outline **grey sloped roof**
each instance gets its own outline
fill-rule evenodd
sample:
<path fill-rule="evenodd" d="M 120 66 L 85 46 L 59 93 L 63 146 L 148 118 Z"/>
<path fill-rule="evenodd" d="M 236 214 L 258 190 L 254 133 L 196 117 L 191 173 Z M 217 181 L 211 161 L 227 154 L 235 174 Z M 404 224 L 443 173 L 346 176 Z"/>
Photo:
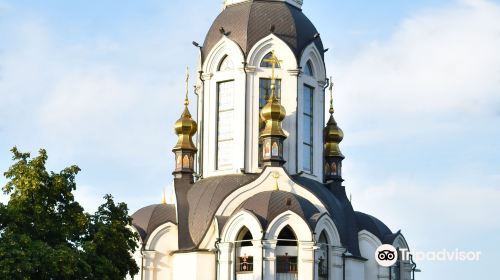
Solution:
<path fill-rule="evenodd" d="M 254 195 L 242 203 L 237 209 L 235 213 L 243 209 L 252 212 L 259 220 L 264 230 L 265 230 L 271 221 L 284 212 L 289 210 L 297 214 L 307 222 L 312 231 L 314 230 L 317 221 L 315 218 L 319 212 L 317 208 L 310 202 L 304 198 L 289 192 L 279 191 L 267 191 Z"/>
<path fill-rule="evenodd" d="M 217 176 L 203 179 L 193 184 L 180 183 L 176 185 L 179 212 L 179 219 L 182 223 L 179 224 L 179 247 L 183 250 L 195 249 L 200 243 L 208 230 L 218 208 L 226 197 L 234 191 L 258 178 L 259 174 L 239 174 L 235 175 Z"/>
<path fill-rule="evenodd" d="M 177 224 L 176 217 L 176 210 L 174 205 L 162 204 L 154 204 L 140 209 L 132 215 L 132 224 L 138 231 L 144 244 L 146 243 L 152 232 L 157 228 L 163 224 L 170 222 Z"/>
<path fill-rule="evenodd" d="M 260 40 L 273 33 L 278 37 L 288 44 L 298 59 L 300 58 L 303 50 L 314 41 L 319 51 L 323 54 L 323 45 L 320 38 L 314 39 L 317 30 L 309 19 L 303 13 L 300 9 L 284 2 L 279 2 L 259 0 L 255 0 L 238 4 L 232 5 L 223 10 L 213 23 L 206 36 L 202 51 L 202 59 L 205 59 L 212 49 L 223 36 L 219 29 L 224 29 L 228 38 L 236 42 L 240 47 L 246 57 L 253 46 Z M 271 32 L 271 26 L 275 28 Z"/>
<path fill-rule="evenodd" d="M 332 190 L 327 189 L 329 186 L 317 181 L 297 175 L 292 175 L 291 178 L 297 183 L 310 191 L 319 199 L 320 199 L 325 206 L 327 208 L 331 218 L 335 224 L 339 233 L 341 239 L 341 243 L 348 249 L 350 253 L 356 256 L 360 256 L 358 237 L 358 233 L 355 214 L 351 204 L 346 195 L 344 187 L 336 188 Z"/>
<path fill-rule="evenodd" d="M 393 233 L 383 222 L 376 218 L 370 215 L 360 212 L 355 212 L 358 226 L 358 231 L 366 230 L 376 236 L 382 243 L 387 244 L 392 244 L 399 233 Z"/>

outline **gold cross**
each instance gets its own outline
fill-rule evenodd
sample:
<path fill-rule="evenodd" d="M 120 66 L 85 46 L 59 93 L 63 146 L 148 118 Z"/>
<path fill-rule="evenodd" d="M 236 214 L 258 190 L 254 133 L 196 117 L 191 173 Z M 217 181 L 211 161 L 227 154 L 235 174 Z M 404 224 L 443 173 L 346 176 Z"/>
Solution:
<path fill-rule="evenodd" d="M 278 179 L 280 178 L 280 173 L 276 172 L 273 172 L 272 175 L 275 180 L 275 191 L 279 191 Z"/>
<path fill-rule="evenodd" d="M 189 67 L 187 67 L 186 70 L 186 93 L 184 105 L 187 106 L 189 105 L 188 93 L 189 91 L 189 77 L 190 79 L 189 71 Z"/>
<path fill-rule="evenodd" d="M 270 59 L 265 59 L 264 62 L 270 63 L 272 66 L 271 86 L 272 93 L 269 99 L 271 100 L 276 98 L 275 93 L 275 84 L 276 78 L 275 73 L 276 65 L 279 65 L 282 61 L 277 58 L 275 54 L 275 53 L 274 49 L 271 53 L 272 53 L 272 55 Z"/>
<path fill-rule="evenodd" d="M 333 102 L 333 90 L 334 86 L 333 77 L 330 77 L 330 88 L 329 86 L 330 94 L 330 111 L 329 109 L 330 114 L 333 114 L 334 113 Z"/>

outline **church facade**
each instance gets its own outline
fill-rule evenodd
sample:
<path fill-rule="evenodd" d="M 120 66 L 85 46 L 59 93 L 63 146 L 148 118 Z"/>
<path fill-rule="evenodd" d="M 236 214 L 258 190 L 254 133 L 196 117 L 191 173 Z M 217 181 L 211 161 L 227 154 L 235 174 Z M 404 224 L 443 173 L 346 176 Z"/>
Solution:
<path fill-rule="evenodd" d="M 344 158 L 339 145 L 345 136 L 334 119 L 333 84 L 327 77 L 324 59 L 325 50 L 319 33 L 302 11 L 302 0 L 226 0 L 222 11 L 210 28 L 200 52 L 197 80 L 197 120 L 193 118 L 188 108 L 189 100 L 187 86 L 184 110 L 175 125 L 178 141 L 173 150 L 174 202 L 146 206 L 133 214 L 133 229 L 140 235 L 140 247 L 135 256 L 141 271 L 134 279 L 161 280 L 333 280 L 413 279 L 412 272 L 415 266 L 411 261 L 400 260 L 390 267 L 380 266 L 376 260 L 376 249 L 383 244 L 390 244 L 397 248 L 408 249 L 408 245 L 401 231 L 393 232 L 377 218 L 354 210 L 343 186 L 342 162 Z M 330 109 L 325 113 L 328 101 Z"/>

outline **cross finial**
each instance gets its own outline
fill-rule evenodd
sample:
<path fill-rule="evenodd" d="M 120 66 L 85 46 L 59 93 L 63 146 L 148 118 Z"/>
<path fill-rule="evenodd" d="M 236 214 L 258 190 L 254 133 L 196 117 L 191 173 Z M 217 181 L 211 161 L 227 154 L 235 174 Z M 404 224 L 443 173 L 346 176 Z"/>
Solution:
<path fill-rule="evenodd" d="M 186 85 L 186 92 L 184 104 L 186 106 L 190 105 L 189 104 L 188 94 L 189 92 L 189 77 L 190 79 L 189 71 L 189 67 L 187 67 L 186 70 L 186 81 L 185 79 Z"/>
<path fill-rule="evenodd" d="M 271 53 L 272 55 L 270 59 L 265 59 L 264 62 L 270 63 L 272 66 L 271 86 L 271 91 L 272 93 L 269 99 L 269 100 L 273 100 L 276 99 L 275 91 L 276 87 L 276 79 L 275 72 L 276 66 L 280 64 L 282 61 L 277 58 L 275 54 L 275 53 L 274 49 Z"/>
<path fill-rule="evenodd" d="M 275 191 L 279 191 L 279 187 L 278 180 L 280 177 L 280 173 L 276 172 L 273 172 L 272 175 L 275 180 Z"/>
<path fill-rule="evenodd" d="M 334 84 L 333 79 L 334 78 L 330 77 L 330 84 L 329 88 L 330 94 L 330 111 L 329 109 L 330 114 L 333 114 L 334 113 L 333 102 L 333 94 Z"/>
<path fill-rule="evenodd" d="M 166 193 L 165 189 L 164 188 L 163 193 L 162 204 L 167 204 Z"/>

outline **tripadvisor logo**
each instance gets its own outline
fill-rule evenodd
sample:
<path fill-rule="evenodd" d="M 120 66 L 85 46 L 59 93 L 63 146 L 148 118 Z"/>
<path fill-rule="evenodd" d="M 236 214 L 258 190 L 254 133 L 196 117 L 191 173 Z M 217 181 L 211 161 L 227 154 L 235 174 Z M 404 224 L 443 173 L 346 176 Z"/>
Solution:
<path fill-rule="evenodd" d="M 440 251 L 416 252 L 410 253 L 409 249 L 401 248 L 397 249 L 393 246 L 388 244 L 384 244 L 379 247 L 375 252 L 375 259 L 380 266 L 387 267 L 393 266 L 398 260 L 398 255 L 402 261 L 412 261 L 412 256 L 415 261 L 461 261 L 459 262 L 468 261 L 479 261 L 482 253 L 481 252 L 471 251 L 467 252 L 456 249 L 453 251 L 446 250 L 444 249 Z"/>
<path fill-rule="evenodd" d="M 384 244 L 379 247 L 375 252 L 375 258 L 377 262 L 380 266 L 387 267 L 393 266 L 396 263 L 398 259 L 398 254 L 397 249 L 393 246 L 392 245 Z"/>

